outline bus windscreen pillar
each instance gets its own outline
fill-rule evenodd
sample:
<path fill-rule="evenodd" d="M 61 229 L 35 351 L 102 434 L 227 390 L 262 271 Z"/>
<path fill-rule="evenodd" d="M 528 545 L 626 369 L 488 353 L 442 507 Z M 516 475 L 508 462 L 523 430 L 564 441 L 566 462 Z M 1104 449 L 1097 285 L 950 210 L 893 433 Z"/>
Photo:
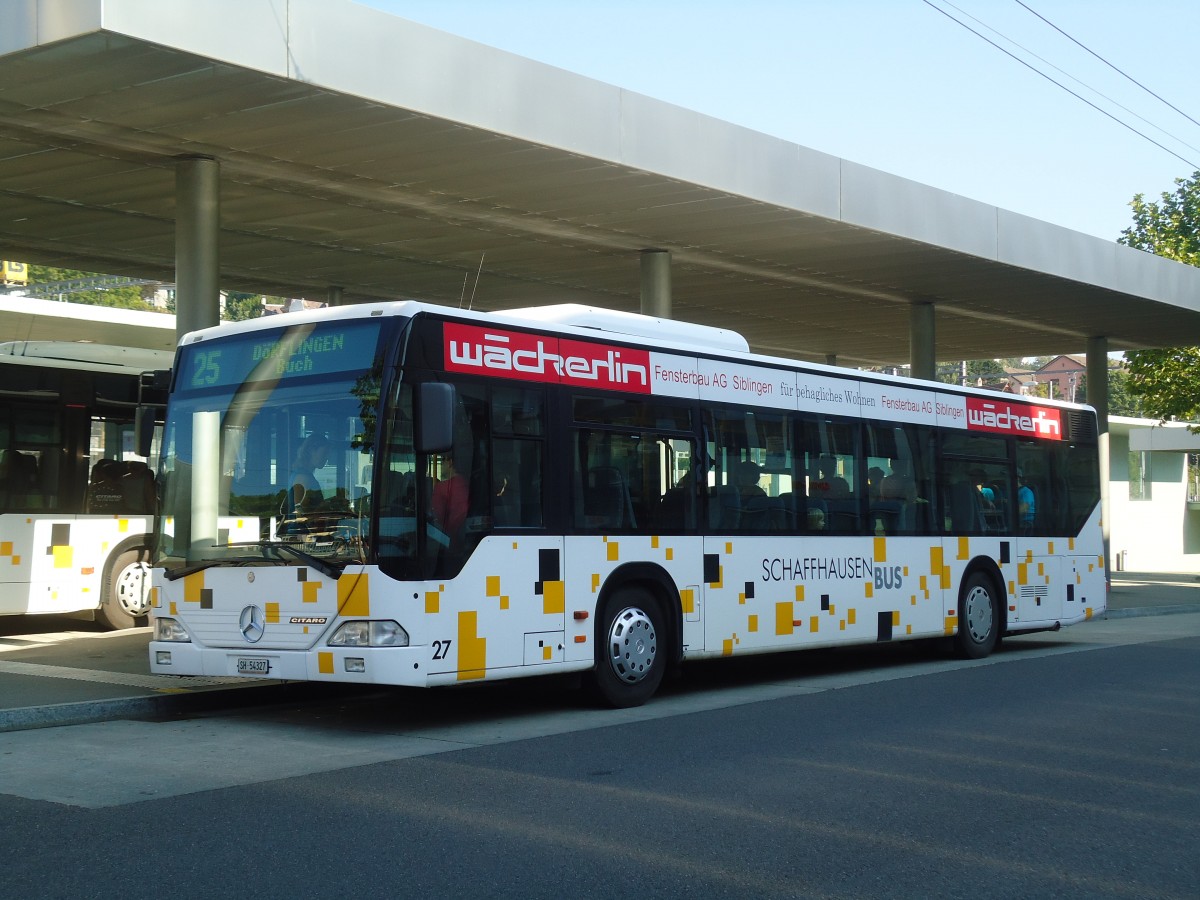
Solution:
<path fill-rule="evenodd" d="M 192 425 L 192 483 L 189 550 L 207 551 L 216 545 L 218 534 L 218 508 L 220 480 L 220 414 L 214 410 L 194 413 Z"/>
<path fill-rule="evenodd" d="M 219 162 L 207 157 L 181 158 L 176 164 L 176 327 L 177 339 L 192 331 L 217 325 L 220 319 L 219 276 L 219 239 L 220 217 L 219 190 Z"/>
<path fill-rule="evenodd" d="M 910 311 L 910 361 L 912 377 L 927 380 L 936 380 L 936 372 L 935 305 L 927 302 L 912 303 Z"/>
<path fill-rule="evenodd" d="M 1109 552 L 1111 534 L 1109 419 L 1108 354 L 1108 342 L 1106 337 L 1093 337 L 1088 339 L 1086 353 L 1087 403 L 1095 409 L 1096 413 L 1100 476 L 1101 510 L 1102 531 L 1106 565 L 1112 570 Z"/>
<path fill-rule="evenodd" d="M 640 310 L 642 314 L 670 320 L 672 314 L 670 264 L 671 266 L 670 251 L 655 249 L 641 250 L 640 264 L 641 268 L 641 303 Z"/>

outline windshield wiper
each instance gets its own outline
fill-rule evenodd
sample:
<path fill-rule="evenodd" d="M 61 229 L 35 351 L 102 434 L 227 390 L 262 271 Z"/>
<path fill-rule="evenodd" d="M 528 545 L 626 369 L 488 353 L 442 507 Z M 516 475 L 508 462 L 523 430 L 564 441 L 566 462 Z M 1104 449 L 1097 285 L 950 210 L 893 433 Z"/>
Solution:
<path fill-rule="evenodd" d="M 233 565 L 241 566 L 265 562 L 283 563 L 281 551 L 285 551 L 330 578 L 336 579 L 342 574 L 345 564 L 339 565 L 311 554 L 292 545 L 281 542 L 264 541 L 260 542 L 242 542 L 226 545 L 228 547 L 248 548 L 253 547 L 262 549 L 262 556 L 258 557 L 243 556 L 218 558 L 201 561 L 175 569 L 167 570 L 164 577 L 168 580 L 173 581 L 214 566 Z M 277 555 L 273 560 L 267 556 L 267 551 L 275 551 Z"/>
<path fill-rule="evenodd" d="M 287 543 L 264 541 L 259 544 L 264 550 L 287 551 L 303 562 L 330 578 L 336 579 L 342 574 L 345 564 L 343 563 L 340 567 L 336 564 L 316 556 Z"/>
<path fill-rule="evenodd" d="M 183 566 L 179 568 L 165 570 L 164 577 L 171 582 L 214 566 L 230 564 L 239 565 L 246 565 L 262 562 L 259 557 L 228 557 L 227 558 L 206 560 Z"/>

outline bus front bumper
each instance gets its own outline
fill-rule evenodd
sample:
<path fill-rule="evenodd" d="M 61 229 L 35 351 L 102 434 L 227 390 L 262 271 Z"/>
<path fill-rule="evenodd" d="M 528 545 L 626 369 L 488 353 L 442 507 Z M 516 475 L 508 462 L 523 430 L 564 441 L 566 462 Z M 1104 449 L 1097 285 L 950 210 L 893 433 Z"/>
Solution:
<path fill-rule="evenodd" d="M 323 681 L 424 687 L 430 683 L 431 651 L 428 647 L 327 647 L 304 650 L 205 647 L 186 642 L 150 641 L 149 646 L 150 671 L 155 674 L 209 677 L 224 677 L 245 680 Z"/>

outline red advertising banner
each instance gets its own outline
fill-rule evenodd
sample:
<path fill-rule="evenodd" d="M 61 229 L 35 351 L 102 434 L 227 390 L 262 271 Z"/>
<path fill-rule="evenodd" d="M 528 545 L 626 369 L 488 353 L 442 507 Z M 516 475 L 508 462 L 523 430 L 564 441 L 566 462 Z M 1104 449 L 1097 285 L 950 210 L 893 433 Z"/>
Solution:
<path fill-rule="evenodd" d="M 447 371 L 467 373 L 527 381 L 560 383 L 592 388 L 650 394 L 650 355 L 648 351 L 575 340 L 571 340 L 457 323 L 445 323 L 443 327 L 444 363 Z"/>
<path fill-rule="evenodd" d="M 966 401 L 967 411 L 967 428 L 971 430 L 1055 440 L 1063 440 L 1061 413 L 1058 409 L 1005 401 L 968 397 Z"/>

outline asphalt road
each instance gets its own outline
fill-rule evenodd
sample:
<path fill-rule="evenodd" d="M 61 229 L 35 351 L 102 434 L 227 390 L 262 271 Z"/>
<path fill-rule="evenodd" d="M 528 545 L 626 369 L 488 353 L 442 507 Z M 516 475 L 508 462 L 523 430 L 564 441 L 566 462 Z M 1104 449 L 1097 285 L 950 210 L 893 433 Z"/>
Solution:
<path fill-rule="evenodd" d="M 1081 897 L 1196 898 L 1200 889 L 1200 615 L 1122 619 L 1014 641 L 982 664 L 949 661 L 922 645 L 807 654 L 697 665 L 643 709 L 615 713 L 586 708 L 564 682 L 532 681 L 454 691 L 348 693 L 333 700 L 178 721 L 105 723 L 0 734 L 0 868 L 7 896 L 68 897 L 208 896 L 513 897 Z"/>

